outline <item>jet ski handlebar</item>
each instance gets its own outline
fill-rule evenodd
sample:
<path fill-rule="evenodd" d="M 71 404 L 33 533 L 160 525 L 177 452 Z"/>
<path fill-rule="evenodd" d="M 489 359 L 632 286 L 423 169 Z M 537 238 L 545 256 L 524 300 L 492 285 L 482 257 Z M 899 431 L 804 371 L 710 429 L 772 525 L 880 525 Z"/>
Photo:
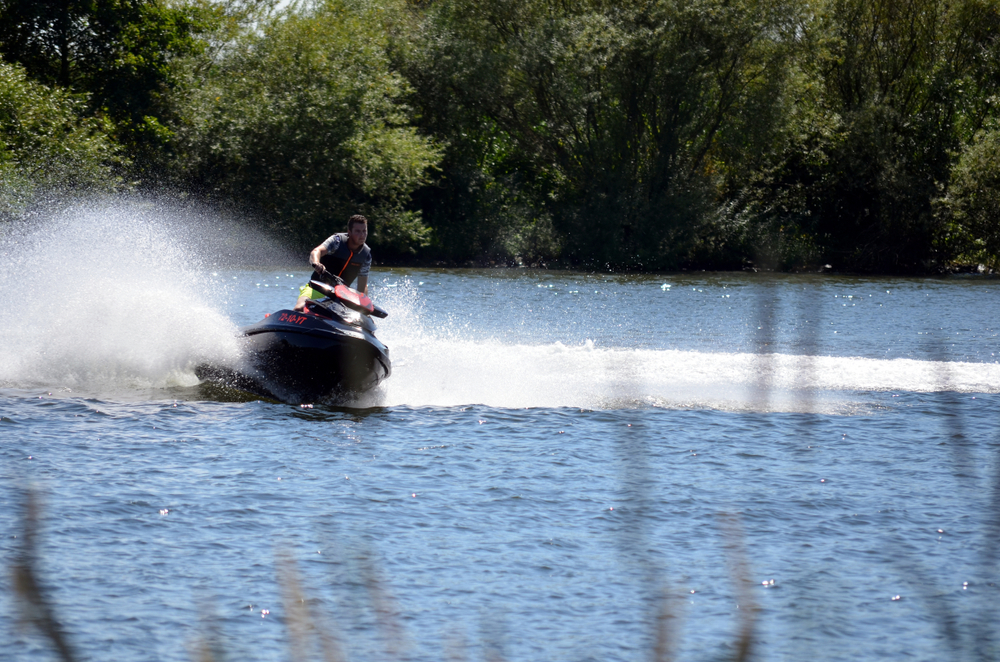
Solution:
<path fill-rule="evenodd" d="M 369 315 L 381 318 L 387 317 L 387 311 L 374 304 L 368 296 L 343 284 L 343 280 L 335 276 L 330 276 L 338 282 L 332 286 L 324 282 L 313 280 L 309 282 L 310 287 L 332 299 L 336 299 L 350 308 Z"/>
<path fill-rule="evenodd" d="M 345 284 L 342 278 L 324 269 L 324 272 L 320 275 L 323 281 L 332 286 L 343 285 Z"/>

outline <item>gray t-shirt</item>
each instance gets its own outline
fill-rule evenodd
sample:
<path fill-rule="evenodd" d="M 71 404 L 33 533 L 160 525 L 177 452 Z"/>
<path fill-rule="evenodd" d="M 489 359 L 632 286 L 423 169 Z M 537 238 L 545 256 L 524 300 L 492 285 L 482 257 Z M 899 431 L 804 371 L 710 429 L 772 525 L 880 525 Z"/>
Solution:
<path fill-rule="evenodd" d="M 346 233 L 340 233 L 329 236 L 322 244 L 328 254 L 334 254 L 338 249 L 342 243 L 346 245 L 348 239 Z M 358 274 L 359 277 L 369 275 L 371 263 L 371 255 L 369 250 L 364 258 Z"/>

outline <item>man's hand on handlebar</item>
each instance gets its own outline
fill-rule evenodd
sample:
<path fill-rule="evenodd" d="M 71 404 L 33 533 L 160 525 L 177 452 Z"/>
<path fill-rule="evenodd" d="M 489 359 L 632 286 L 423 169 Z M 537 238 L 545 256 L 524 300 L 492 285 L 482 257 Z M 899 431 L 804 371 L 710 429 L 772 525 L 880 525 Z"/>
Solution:
<path fill-rule="evenodd" d="M 339 277 L 328 270 L 320 263 L 311 263 L 316 272 L 320 281 L 333 285 L 343 284 L 344 281 Z"/>

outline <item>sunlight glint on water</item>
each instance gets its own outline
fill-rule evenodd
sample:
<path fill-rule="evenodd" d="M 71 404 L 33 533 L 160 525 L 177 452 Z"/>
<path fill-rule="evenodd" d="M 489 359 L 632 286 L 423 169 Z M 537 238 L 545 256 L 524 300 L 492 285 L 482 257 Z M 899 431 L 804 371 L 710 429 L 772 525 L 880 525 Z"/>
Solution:
<path fill-rule="evenodd" d="M 205 360 L 230 361 L 237 353 L 236 328 L 293 303 L 297 274 L 268 275 L 224 268 L 253 257 L 264 262 L 271 256 L 245 254 L 244 245 L 267 249 L 267 240 L 241 229 L 243 245 L 234 247 L 234 230 L 219 219 L 207 220 L 159 204 L 122 203 L 70 209 L 27 231 L 2 238 L 6 267 L 0 274 L 0 385 L 105 393 L 197 384 L 192 367 Z M 703 407 L 729 409 L 852 411 L 860 405 L 852 393 L 868 391 L 917 391 L 997 392 L 1000 388 L 1000 364 L 746 352 L 735 335 L 706 350 L 604 346 L 588 338 L 568 337 L 524 342 L 525 326 L 544 325 L 557 310 L 542 314 L 517 309 L 517 292 L 554 287 L 552 283 L 532 288 L 531 278 L 501 284 L 502 299 L 485 302 L 491 308 L 510 306 L 512 313 L 484 335 L 476 317 L 463 318 L 456 313 L 483 305 L 472 298 L 460 299 L 456 310 L 443 315 L 441 301 L 455 286 L 431 294 L 411 277 L 375 270 L 372 293 L 390 313 L 378 335 L 392 350 L 395 374 L 378 390 L 355 401 L 357 405 L 411 406 L 482 404 L 501 407 Z M 650 334 L 671 331 L 651 326 Z M 661 285 L 650 298 L 669 290 Z M 703 292 L 705 287 L 675 288 Z"/>
<path fill-rule="evenodd" d="M 303 255 L 285 256 L 263 237 L 187 211 L 134 201 L 70 209 L 23 233 L 3 227 L 0 253 L 0 530 L 17 532 L 21 487 L 36 484 L 45 500 L 39 569 L 81 659 L 188 662 L 206 608 L 216 614 L 226 657 L 280 662 L 289 656 L 278 552 L 296 558 L 309 607 L 337 622 L 350 660 L 392 658 L 361 576 L 374 566 L 398 608 L 407 660 L 435 662 L 448 656 L 448 637 L 469 641 L 469 659 L 546 660 L 649 660 L 659 596 L 670 594 L 678 617 L 676 660 L 723 659 L 731 655 L 739 605 L 756 600 L 755 649 L 760 660 L 957 659 L 990 641 L 998 589 L 995 578 L 996 449 L 1000 300 L 997 283 L 987 279 L 893 279 L 740 274 L 611 275 L 540 271 L 374 268 L 371 293 L 390 312 L 377 333 L 391 348 L 396 370 L 383 387 L 354 404 L 368 409 L 249 401 L 194 383 L 192 363 L 232 355 L 236 329 L 290 305 L 308 274 Z M 16 627 L 17 606 L 0 578 L 0 638 L 12 659 L 42 659 L 46 642 Z M 749 582 L 742 591 L 727 566 L 735 540 L 719 524 L 721 516 L 739 522 Z M 24 538 L 0 536 L 0 558 L 15 559 Z"/>

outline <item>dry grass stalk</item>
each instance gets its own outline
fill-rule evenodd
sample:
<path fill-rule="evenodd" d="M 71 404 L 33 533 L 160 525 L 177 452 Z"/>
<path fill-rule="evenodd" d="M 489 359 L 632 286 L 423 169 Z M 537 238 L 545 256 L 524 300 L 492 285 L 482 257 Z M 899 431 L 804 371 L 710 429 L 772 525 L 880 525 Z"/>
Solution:
<path fill-rule="evenodd" d="M 309 660 L 315 643 L 324 662 L 346 662 L 346 658 L 332 630 L 324 625 L 320 614 L 314 615 L 309 609 L 309 599 L 303 591 L 298 570 L 294 560 L 290 555 L 280 554 L 277 560 L 278 574 L 286 616 L 285 620 L 289 635 L 291 660 Z"/>
<path fill-rule="evenodd" d="M 460 632 L 453 632 L 451 636 L 447 637 L 445 648 L 445 659 L 449 662 L 468 662 L 469 656 L 465 639 Z"/>
<path fill-rule="evenodd" d="M 676 645 L 677 640 L 675 622 L 676 617 L 671 608 L 671 597 L 665 589 L 658 600 L 656 617 L 654 626 L 655 636 L 653 654 L 653 662 L 671 662 L 675 659 Z"/>
<path fill-rule="evenodd" d="M 739 618 L 739 633 L 735 643 L 736 652 L 733 658 L 735 662 L 746 662 L 751 659 L 758 606 L 754 600 L 749 588 L 753 584 L 750 578 L 742 530 L 734 514 L 721 517 L 723 535 L 726 542 L 724 546 L 731 578 L 736 589 L 737 603 Z"/>
<path fill-rule="evenodd" d="M 193 641 L 188 644 L 189 655 L 194 662 L 218 662 L 228 659 L 227 650 L 227 644 L 221 629 L 219 616 L 210 601 L 204 599 L 199 602 L 199 631 Z"/>
<path fill-rule="evenodd" d="M 408 647 L 404 634 L 404 629 L 399 614 L 399 610 L 394 599 L 388 591 L 375 566 L 369 559 L 362 559 L 361 570 L 363 582 L 368 591 L 369 598 L 376 615 L 379 626 L 385 641 L 387 656 L 392 659 L 401 659 L 402 651 Z"/>
<path fill-rule="evenodd" d="M 37 578 L 38 553 L 37 544 L 41 507 L 37 494 L 31 489 L 25 491 L 22 522 L 23 528 L 21 546 L 11 570 L 14 593 L 18 599 L 19 617 L 22 622 L 35 626 L 42 635 L 49 640 L 62 660 L 72 662 L 75 658 L 52 608 L 51 602 Z"/>

